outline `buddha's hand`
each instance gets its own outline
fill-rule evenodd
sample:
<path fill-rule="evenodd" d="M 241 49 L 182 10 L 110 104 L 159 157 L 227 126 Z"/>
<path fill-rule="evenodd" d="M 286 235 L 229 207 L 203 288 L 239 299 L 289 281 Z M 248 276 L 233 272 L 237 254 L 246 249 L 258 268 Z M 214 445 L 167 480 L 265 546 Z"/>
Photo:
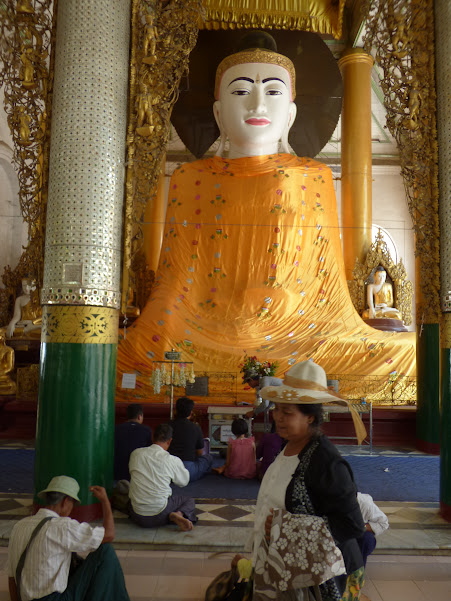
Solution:
<path fill-rule="evenodd" d="M 14 333 L 15 327 L 15 325 L 11 323 L 7 326 L 6 331 L 6 337 L 8 338 L 12 338 Z"/>

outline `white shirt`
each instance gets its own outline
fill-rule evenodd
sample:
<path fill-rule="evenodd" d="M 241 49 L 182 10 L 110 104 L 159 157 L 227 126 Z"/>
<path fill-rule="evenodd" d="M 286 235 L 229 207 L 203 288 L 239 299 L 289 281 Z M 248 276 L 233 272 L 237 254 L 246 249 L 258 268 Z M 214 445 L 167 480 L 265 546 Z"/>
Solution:
<path fill-rule="evenodd" d="M 104 537 L 104 527 L 91 528 L 86 522 L 81 523 L 68 517 L 61 517 L 55 512 L 49 509 L 41 508 L 35 515 L 20 520 L 13 528 L 9 542 L 7 568 L 8 576 L 14 578 L 18 562 L 36 526 L 46 517 L 53 517 L 42 528 L 29 547 L 21 577 L 20 591 L 22 601 L 28 601 L 46 596 L 54 592 L 64 592 L 67 587 L 71 556 L 71 552 L 86 553 L 94 551 L 99 547 Z"/>
<path fill-rule="evenodd" d="M 180 458 L 170 454 L 157 444 L 153 444 L 149 447 L 139 448 L 132 452 L 129 463 L 129 469 L 131 478 L 129 494 L 133 509 L 138 515 L 149 516 L 157 515 L 166 508 L 168 498 L 172 495 L 171 482 L 183 488 L 189 481 L 189 473 Z"/>
<path fill-rule="evenodd" d="M 275 508 L 286 509 L 285 503 L 286 491 L 288 486 L 299 463 L 299 458 L 297 454 L 292 456 L 285 456 L 284 451 L 282 451 L 268 468 L 264 476 L 259 490 L 255 512 L 254 523 L 253 541 L 252 541 L 254 553 L 256 553 L 260 545 L 261 539 L 264 535 L 264 528 L 266 520 L 271 508 Z M 255 565 L 255 556 L 254 561 L 253 565 Z M 249 547 L 249 540 L 247 547 Z"/>
<path fill-rule="evenodd" d="M 364 522 L 368 523 L 376 536 L 381 534 L 389 528 L 389 522 L 387 517 L 373 501 L 372 497 L 370 495 L 358 492 L 357 494 L 357 498 Z"/>

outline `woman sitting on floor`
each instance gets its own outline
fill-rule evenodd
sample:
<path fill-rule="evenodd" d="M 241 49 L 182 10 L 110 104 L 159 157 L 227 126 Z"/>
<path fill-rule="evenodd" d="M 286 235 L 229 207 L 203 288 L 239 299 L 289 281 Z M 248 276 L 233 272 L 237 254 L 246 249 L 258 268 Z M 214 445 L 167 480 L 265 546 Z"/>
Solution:
<path fill-rule="evenodd" d="M 212 470 L 219 474 L 223 473 L 226 477 L 236 479 L 251 479 L 256 477 L 256 453 L 255 440 L 253 436 L 248 437 L 248 425 L 245 419 L 240 418 L 233 420 L 231 428 L 235 438 L 230 438 L 228 444 L 226 462 L 222 467 Z"/>

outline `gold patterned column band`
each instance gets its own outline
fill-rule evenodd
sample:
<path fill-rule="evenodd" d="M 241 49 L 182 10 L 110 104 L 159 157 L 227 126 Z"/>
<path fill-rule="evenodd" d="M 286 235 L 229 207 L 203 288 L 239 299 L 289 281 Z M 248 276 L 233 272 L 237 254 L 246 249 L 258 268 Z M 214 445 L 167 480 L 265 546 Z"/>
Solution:
<path fill-rule="evenodd" d="M 90 306 L 62 306 L 54 305 L 43 307 L 41 342 L 102 344 L 116 344 L 118 339 L 119 311 L 110 308 Z"/>

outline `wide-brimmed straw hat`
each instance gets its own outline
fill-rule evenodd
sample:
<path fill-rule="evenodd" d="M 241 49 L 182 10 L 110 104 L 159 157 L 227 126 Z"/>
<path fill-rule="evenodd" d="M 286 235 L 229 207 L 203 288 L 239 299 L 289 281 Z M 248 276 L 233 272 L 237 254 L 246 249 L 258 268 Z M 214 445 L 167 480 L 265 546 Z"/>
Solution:
<path fill-rule="evenodd" d="M 322 367 L 312 361 L 308 360 L 293 365 L 286 373 L 281 386 L 268 386 L 261 389 L 260 396 L 265 400 L 294 404 L 306 403 L 317 404 L 344 401 L 339 396 L 327 387 L 327 378 L 326 373 Z"/>
<path fill-rule="evenodd" d="M 80 487 L 78 483 L 74 478 L 63 475 L 52 478 L 46 489 L 45 489 L 38 493 L 38 496 L 41 497 L 46 493 L 51 492 L 58 492 L 66 495 L 70 497 L 76 501 L 80 503 L 80 499 L 78 497 Z"/>
<path fill-rule="evenodd" d="M 268 386 L 261 389 L 260 395 L 263 399 L 278 403 L 297 404 L 317 404 L 330 403 L 334 402 L 338 404 L 347 406 L 350 411 L 359 445 L 365 438 L 367 433 L 361 418 L 355 407 L 347 400 L 342 398 L 334 390 L 327 388 L 327 380 L 326 373 L 322 367 L 310 360 L 294 364 L 286 373 L 283 382 L 282 386 Z"/>

